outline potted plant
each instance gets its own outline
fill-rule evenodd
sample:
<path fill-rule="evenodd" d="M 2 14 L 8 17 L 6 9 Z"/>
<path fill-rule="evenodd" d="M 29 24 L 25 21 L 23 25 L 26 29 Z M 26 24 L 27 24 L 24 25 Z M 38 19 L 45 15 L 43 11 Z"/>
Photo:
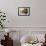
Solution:
<path fill-rule="evenodd" d="M 4 12 L 0 11 L 0 27 L 3 28 L 4 28 L 4 23 L 6 19 L 6 16 Z"/>

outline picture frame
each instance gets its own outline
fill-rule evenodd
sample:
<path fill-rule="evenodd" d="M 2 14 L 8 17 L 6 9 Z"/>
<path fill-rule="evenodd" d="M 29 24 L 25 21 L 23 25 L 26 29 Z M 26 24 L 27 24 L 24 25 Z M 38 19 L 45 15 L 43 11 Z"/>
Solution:
<path fill-rule="evenodd" d="M 19 7 L 18 10 L 18 16 L 30 16 L 30 7 Z"/>

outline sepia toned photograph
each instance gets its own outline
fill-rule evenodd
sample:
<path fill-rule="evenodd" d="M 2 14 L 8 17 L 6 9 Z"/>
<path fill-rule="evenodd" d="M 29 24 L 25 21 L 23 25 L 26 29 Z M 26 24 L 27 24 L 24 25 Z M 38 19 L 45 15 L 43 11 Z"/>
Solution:
<path fill-rule="evenodd" d="M 30 7 L 19 7 L 18 10 L 18 16 L 30 16 Z"/>

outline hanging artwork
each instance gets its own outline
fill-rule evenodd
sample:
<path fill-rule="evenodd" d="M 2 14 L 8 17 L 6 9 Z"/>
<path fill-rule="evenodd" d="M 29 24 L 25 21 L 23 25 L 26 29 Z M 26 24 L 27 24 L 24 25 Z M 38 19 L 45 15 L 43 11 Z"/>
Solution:
<path fill-rule="evenodd" d="M 30 16 L 30 7 L 19 7 L 18 10 L 18 16 Z"/>

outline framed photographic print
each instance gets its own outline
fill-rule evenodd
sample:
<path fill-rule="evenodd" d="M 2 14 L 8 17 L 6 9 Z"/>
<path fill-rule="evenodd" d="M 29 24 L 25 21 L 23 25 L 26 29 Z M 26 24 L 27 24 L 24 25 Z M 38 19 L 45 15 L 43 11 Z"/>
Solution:
<path fill-rule="evenodd" d="M 30 7 L 19 7 L 18 10 L 18 16 L 30 16 Z"/>

